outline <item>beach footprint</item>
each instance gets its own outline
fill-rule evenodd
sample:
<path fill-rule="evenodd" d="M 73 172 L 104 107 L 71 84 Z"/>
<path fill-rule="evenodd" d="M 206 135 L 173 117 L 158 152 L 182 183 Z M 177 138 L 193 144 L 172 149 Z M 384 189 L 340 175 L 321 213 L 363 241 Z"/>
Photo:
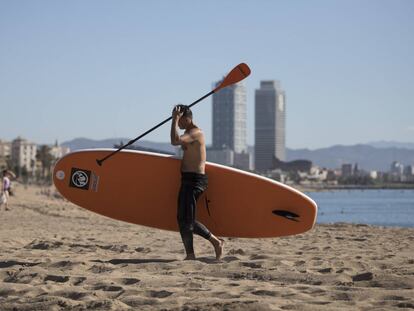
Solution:
<path fill-rule="evenodd" d="M 32 282 L 38 275 L 38 273 L 24 270 L 21 270 L 17 271 L 8 271 L 6 272 L 7 276 L 2 282 L 11 283 L 28 284 Z"/>
<path fill-rule="evenodd" d="M 265 296 L 276 297 L 280 295 L 279 293 L 275 291 L 265 290 L 256 290 L 252 292 L 253 295 L 260 296 Z"/>
<path fill-rule="evenodd" d="M 52 275 L 48 275 L 44 278 L 44 282 L 50 281 L 58 283 L 64 283 L 68 282 L 70 278 L 69 276 Z"/>
<path fill-rule="evenodd" d="M 60 248 L 63 244 L 63 242 L 58 241 L 54 241 L 38 240 L 36 239 L 27 245 L 23 248 L 30 249 L 44 250 L 55 249 Z"/>
<path fill-rule="evenodd" d="M 72 285 L 77 286 L 81 285 L 87 278 L 85 277 L 72 277 L 70 278 Z"/>
<path fill-rule="evenodd" d="M 242 267 L 246 267 L 254 269 L 258 269 L 262 268 L 262 263 L 252 262 L 242 262 L 240 263 Z"/>
<path fill-rule="evenodd" d="M 165 298 L 170 296 L 173 295 L 173 292 L 168 291 L 164 290 L 156 291 L 157 290 L 152 290 L 148 292 L 148 296 L 152 298 Z"/>
<path fill-rule="evenodd" d="M 239 248 L 240 249 L 232 249 L 228 250 L 227 254 L 230 255 L 246 255 L 245 251 L 243 249 Z"/>
<path fill-rule="evenodd" d="M 123 287 L 111 284 L 108 284 L 100 283 L 95 285 L 91 288 L 94 290 L 100 290 L 110 292 L 124 291 Z"/>
<path fill-rule="evenodd" d="M 141 253 L 150 253 L 151 251 L 151 249 L 147 247 L 139 247 L 135 248 L 135 251 Z M 181 251 L 180 252 L 181 254 Z"/>
<path fill-rule="evenodd" d="M 141 282 L 139 279 L 133 278 L 123 278 L 119 280 L 120 283 L 124 285 L 133 285 L 138 283 Z"/>
<path fill-rule="evenodd" d="M 51 266 L 49 267 L 62 269 L 68 270 L 70 270 L 72 269 L 76 266 L 81 265 L 86 263 L 82 262 L 75 262 L 67 260 L 61 260 L 63 261 L 58 261 L 49 265 Z"/>
<path fill-rule="evenodd" d="M 110 272 L 114 270 L 114 268 L 110 267 L 106 264 L 98 264 L 94 265 L 88 270 L 96 274 L 104 273 L 105 272 Z"/>

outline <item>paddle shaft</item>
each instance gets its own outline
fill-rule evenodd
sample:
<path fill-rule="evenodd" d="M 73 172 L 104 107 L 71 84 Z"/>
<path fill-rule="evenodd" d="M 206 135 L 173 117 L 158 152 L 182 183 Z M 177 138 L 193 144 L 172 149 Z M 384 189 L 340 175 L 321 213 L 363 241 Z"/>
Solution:
<path fill-rule="evenodd" d="M 126 144 L 122 146 L 115 151 L 103 158 L 99 160 L 99 159 L 96 160 L 99 166 L 101 166 L 104 161 L 105 161 L 120 151 L 131 145 L 148 134 L 164 124 L 168 122 L 173 118 L 171 117 L 170 117 L 160 123 L 147 131 L 134 139 L 130 141 Z M 214 90 L 213 90 L 197 100 L 187 107 L 191 107 L 195 105 L 204 99 L 208 97 L 214 93 Z"/>

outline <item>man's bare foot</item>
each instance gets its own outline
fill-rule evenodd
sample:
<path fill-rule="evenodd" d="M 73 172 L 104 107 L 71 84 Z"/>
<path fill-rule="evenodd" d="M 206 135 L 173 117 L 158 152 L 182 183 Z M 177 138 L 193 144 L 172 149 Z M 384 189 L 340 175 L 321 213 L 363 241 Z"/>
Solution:
<path fill-rule="evenodd" d="M 183 260 L 195 260 L 196 259 L 195 254 L 187 254 L 186 258 Z"/>
<path fill-rule="evenodd" d="M 220 238 L 219 239 L 219 243 L 218 248 L 215 248 L 216 254 L 216 259 L 219 260 L 221 259 L 223 253 L 224 245 L 224 240 Z"/>
<path fill-rule="evenodd" d="M 216 260 L 220 260 L 222 256 L 223 252 L 224 240 L 216 237 L 213 234 L 212 237 L 211 236 L 210 241 L 213 245 L 215 250 L 216 256 Z"/>

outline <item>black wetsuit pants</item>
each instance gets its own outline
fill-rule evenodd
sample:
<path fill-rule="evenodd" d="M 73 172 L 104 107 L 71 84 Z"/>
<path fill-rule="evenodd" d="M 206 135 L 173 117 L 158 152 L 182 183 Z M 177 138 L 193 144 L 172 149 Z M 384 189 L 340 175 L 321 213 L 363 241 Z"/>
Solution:
<path fill-rule="evenodd" d="M 207 188 L 208 182 L 207 175 L 183 172 L 182 174 L 181 187 L 179 193 L 178 202 L 177 219 L 184 246 L 187 254 L 194 254 L 193 243 L 193 233 L 197 234 L 206 239 L 209 240 L 211 236 L 210 231 L 201 223 L 195 220 L 197 199 Z"/>

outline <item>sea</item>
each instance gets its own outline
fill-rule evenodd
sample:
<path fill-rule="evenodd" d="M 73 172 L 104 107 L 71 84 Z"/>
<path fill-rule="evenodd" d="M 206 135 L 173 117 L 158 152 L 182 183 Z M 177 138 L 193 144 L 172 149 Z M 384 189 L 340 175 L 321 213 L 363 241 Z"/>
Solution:
<path fill-rule="evenodd" d="M 305 193 L 317 203 L 318 207 L 318 212 L 317 223 L 323 224 L 330 223 L 337 223 L 339 222 L 357 224 L 365 224 L 390 227 L 414 227 L 414 189 L 404 190 L 398 190 L 394 189 L 386 190 L 375 190 L 371 189 L 367 190 L 337 190 L 317 192 L 311 192 Z"/>

